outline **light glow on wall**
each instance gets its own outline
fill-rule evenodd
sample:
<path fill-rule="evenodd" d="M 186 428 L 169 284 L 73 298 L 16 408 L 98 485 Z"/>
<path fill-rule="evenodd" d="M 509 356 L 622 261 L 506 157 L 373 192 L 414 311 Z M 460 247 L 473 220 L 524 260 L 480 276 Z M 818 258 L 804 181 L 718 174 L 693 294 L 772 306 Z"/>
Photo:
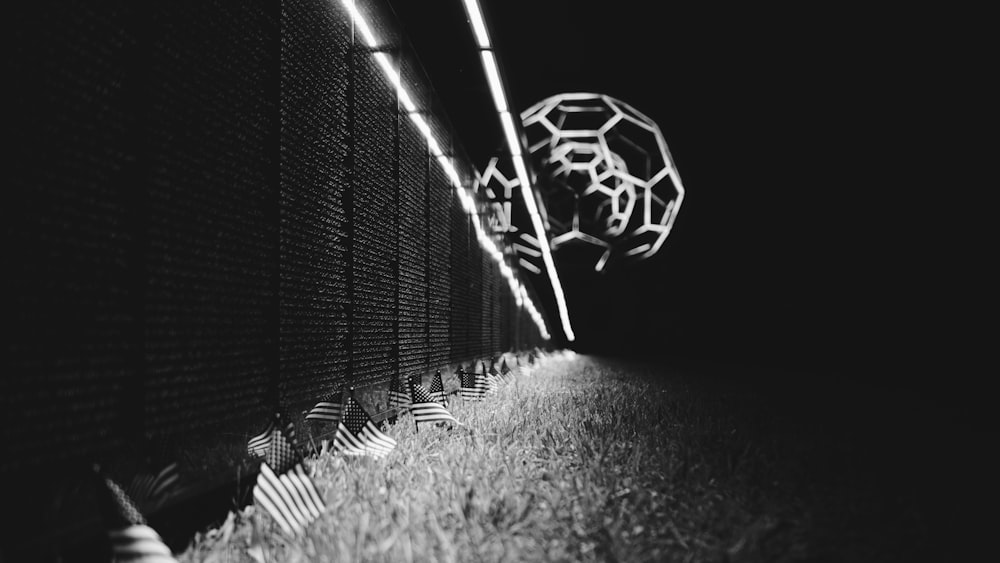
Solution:
<path fill-rule="evenodd" d="M 400 104 L 405 110 L 408 116 L 426 140 L 429 152 L 434 156 L 454 188 L 464 210 L 471 216 L 477 240 L 485 253 L 498 263 L 501 275 L 505 278 L 518 306 L 524 308 L 538 327 L 541 337 L 547 340 L 551 338 L 541 314 L 529 297 L 525 288 L 517 278 L 515 272 L 507 265 L 504 255 L 483 227 L 481 218 L 474 198 L 463 184 L 450 156 L 445 154 L 426 120 L 418 110 L 409 93 L 402 84 L 399 71 L 384 52 L 376 51 L 373 56 L 386 77 L 395 89 Z M 355 28 L 368 48 L 375 50 L 386 46 L 380 44 L 364 17 L 358 10 L 354 0 L 340 0 L 351 16 Z M 479 13 L 477 37 L 487 38 L 481 14 Z M 505 102 L 501 92 L 500 99 L 495 92 L 493 99 Z M 499 86 L 499 75 L 497 71 L 496 79 Z M 473 22 L 474 30 L 477 25 Z M 494 59 L 494 72 L 496 67 Z"/>
<path fill-rule="evenodd" d="M 507 144 L 521 188 L 521 192 L 528 210 L 534 230 L 537 236 L 544 266 L 552 287 L 558 310 L 563 331 L 568 341 L 576 340 L 568 314 L 568 308 L 551 252 L 545 229 L 534 196 L 531 179 L 528 172 L 516 127 L 506 102 L 507 98 L 493 49 L 478 0 L 463 0 L 470 23 L 480 49 L 486 75 L 502 125 Z"/>

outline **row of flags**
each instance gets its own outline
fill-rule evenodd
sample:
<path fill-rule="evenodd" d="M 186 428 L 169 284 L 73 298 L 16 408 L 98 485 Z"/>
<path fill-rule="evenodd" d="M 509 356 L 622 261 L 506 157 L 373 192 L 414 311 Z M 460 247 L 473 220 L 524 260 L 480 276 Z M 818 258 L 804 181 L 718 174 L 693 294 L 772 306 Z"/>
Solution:
<path fill-rule="evenodd" d="M 325 503 L 303 466 L 303 457 L 295 445 L 294 436 L 294 425 L 290 422 L 283 428 L 271 422 L 270 444 L 265 454 L 253 492 L 254 501 L 266 510 L 286 534 L 295 535 L 299 533 L 325 510 Z"/>
<path fill-rule="evenodd" d="M 437 402 L 446 407 L 447 405 L 447 395 L 444 390 L 440 369 L 434 375 L 429 389 L 425 389 L 421 384 L 414 384 L 412 377 L 406 379 L 407 390 L 401 390 L 400 377 L 393 377 L 390 382 L 388 398 L 388 404 L 391 409 L 410 409 L 414 400 L 415 387 L 421 389 L 422 393 L 427 395 L 430 401 Z M 321 406 L 317 403 L 317 407 Z"/>
<path fill-rule="evenodd" d="M 466 399 L 480 400 L 495 392 L 499 385 L 513 380 L 513 371 L 508 365 L 505 358 L 503 359 L 500 369 L 496 369 L 495 362 L 491 361 L 490 369 L 486 370 L 485 363 L 481 363 L 481 371 L 477 373 L 471 365 L 468 371 L 459 366 L 458 371 L 460 382 L 459 395 Z M 520 371 L 527 372 L 526 368 L 522 367 Z"/>
<path fill-rule="evenodd" d="M 304 453 L 296 441 L 294 423 L 284 421 L 279 412 L 268 420 L 265 430 L 250 438 L 247 444 L 247 455 L 263 459 L 253 491 L 254 502 L 270 515 L 286 535 L 297 536 L 325 510 L 326 504 L 304 466 Z M 95 467 L 95 474 L 98 478 L 98 501 L 108 532 L 113 560 L 141 563 L 170 563 L 176 561 L 160 536 L 146 522 L 143 513 L 156 509 L 170 495 L 176 491 L 180 478 L 177 463 L 169 463 L 157 472 L 139 474 L 124 488 Z M 322 441 L 322 449 L 352 456 L 386 457 L 397 445 L 396 441 L 382 431 L 354 396 L 351 388 L 337 396 L 325 397 L 304 415 L 306 421 L 337 426 L 331 439 Z M 420 424 L 463 425 L 448 410 L 448 394 L 444 389 L 441 372 L 437 371 L 427 389 L 413 377 L 406 378 L 404 389 L 398 376 L 390 380 L 389 407 L 410 413 L 418 430 Z M 471 364 L 467 370 L 460 365 L 457 370 L 460 385 L 457 394 L 464 399 L 479 401 L 494 393 L 500 385 L 513 381 L 514 373 L 504 358 L 498 370 L 493 359 L 488 370 L 483 362 L 478 373 Z M 540 357 L 535 351 L 529 353 L 528 362 L 533 365 Z M 530 368 L 518 361 L 519 372 L 527 374 Z M 310 453 L 319 454 L 314 447 Z"/>
<path fill-rule="evenodd" d="M 337 423 L 337 430 L 332 441 L 334 450 L 345 454 L 354 456 L 367 455 L 380 458 L 385 456 L 397 446 L 396 441 L 381 431 L 363 408 L 354 398 L 352 390 L 343 407 L 341 418 Z"/>
<path fill-rule="evenodd" d="M 276 415 L 264 432 L 249 439 L 247 451 L 252 455 L 269 458 L 262 463 L 254 493 L 255 501 L 267 511 L 287 534 L 296 535 L 322 512 L 322 506 L 307 502 L 315 499 L 301 497 L 301 490 L 315 491 L 311 481 L 300 469 L 284 474 L 274 471 L 269 459 L 276 442 L 287 443 L 290 435 L 294 441 L 291 425 L 285 428 L 286 436 L 281 435 L 280 415 Z M 325 397 L 305 414 L 305 420 L 323 424 L 337 425 L 331 440 L 324 440 L 322 449 L 352 456 L 386 457 L 397 445 L 396 441 L 384 433 L 355 398 L 353 387 L 338 397 Z M 426 388 L 413 377 L 406 378 L 404 390 L 400 377 L 390 379 L 388 402 L 390 408 L 410 412 L 418 431 L 421 424 L 429 423 L 462 425 L 447 408 L 448 401 L 439 369 L 432 378 L 430 389 Z M 488 371 L 483 361 L 481 373 L 476 373 L 471 365 L 468 371 L 459 365 L 460 397 L 480 401 L 501 385 L 514 380 L 514 375 L 504 358 L 498 371 L 493 360 Z M 266 486 L 268 495 L 258 491 Z M 287 488 L 287 494 L 281 494 L 282 487 Z"/>

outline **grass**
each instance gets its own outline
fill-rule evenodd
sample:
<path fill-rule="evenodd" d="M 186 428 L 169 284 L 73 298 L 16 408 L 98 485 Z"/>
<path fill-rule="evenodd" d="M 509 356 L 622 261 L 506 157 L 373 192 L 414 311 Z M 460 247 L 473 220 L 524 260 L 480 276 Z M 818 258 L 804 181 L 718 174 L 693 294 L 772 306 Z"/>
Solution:
<path fill-rule="evenodd" d="M 835 447 L 818 447 L 813 439 L 757 404 L 747 389 L 715 388 L 593 358 L 555 356 L 481 404 L 452 400 L 451 411 L 465 426 L 448 429 L 423 426 L 418 433 L 406 416 L 386 432 L 400 443 L 396 450 L 384 460 L 323 455 L 306 463 L 328 507 L 301 538 L 285 538 L 266 515 L 252 506 L 233 512 L 221 527 L 198 535 L 186 551 L 177 555 L 180 561 L 732 561 L 887 560 L 900 555 L 893 542 L 874 538 L 854 521 L 878 503 L 851 473 L 811 472 L 843 454 Z"/>

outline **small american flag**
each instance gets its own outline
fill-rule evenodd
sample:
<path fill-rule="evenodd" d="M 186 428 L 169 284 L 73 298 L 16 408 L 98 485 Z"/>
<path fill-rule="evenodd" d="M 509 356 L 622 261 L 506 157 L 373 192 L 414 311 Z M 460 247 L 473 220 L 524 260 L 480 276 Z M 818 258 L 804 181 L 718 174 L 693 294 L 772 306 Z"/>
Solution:
<path fill-rule="evenodd" d="M 334 449 L 348 455 L 369 455 L 380 458 L 385 456 L 396 447 L 396 441 L 382 432 L 374 423 L 368 414 L 354 398 L 352 393 L 346 399 L 341 420 L 338 425 L 338 429 L 333 439 Z"/>
<path fill-rule="evenodd" d="M 478 400 L 482 400 L 489 389 L 489 385 L 484 375 L 475 373 L 470 366 L 470 371 L 460 370 L 460 384 L 459 395 L 465 399 Z"/>
<path fill-rule="evenodd" d="M 488 386 L 487 394 L 493 394 L 499 386 L 499 375 L 491 364 L 491 370 L 486 369 L 485 362 L 481 362 L 481 368 Z"/>
<path fill-rule="evenodd" d="M 112 557 L 113 561 L 125 561 L 141 563 L 177 563 L 169 548 L 155 530 L 148 526 L 144 517 L 122 488 L 112 480 L 105 477 L 95 468 L 98 481 L 98 490 L 97 499 L 111 545 Z"/>
<path fill-rule="evenodd" d="M 294 427 L 290 422 L 285 430 L 275 428 L 272 432 L 271 446 L 268 450 L 265 461 L 261 464 L 253 494 L 256 503 L 265 509 L 287 535 L 293 536 L 302 532 L 306 526 L 320 516 L 325 508 L 325 504 L 304 468 L 302 459 L 296 448 L 294 441 Z"/>
<path fill-rule="evenodd" d="M 257 457 L 265 457 L 268 450 L 271 444 L 272 432 L 275 428 L 274 420 L 269 420 L 267 427 L 263 432 L 250 438 L 248 442 L 247 449 L 249 455 Z"/>
<path fill-rule="evenodd" d="M 336 423 L 340 419 L 342 407 L 342 393 L 335 396 L 328 397 L 318 403 L 306 414 L 305 419 L 320 422 Z"/>
<path fill-rule="evenodd" d="M 389 388 L 388 401 L 389 408 L 404 409 L 410 405 L 410 397 L 406 390 L 401 388 L 399 374 L 394 374 L 391 379 Z"/>
<path fill-rule="evenodd" d="M 440 369 L 439 371 L 438 369 L 432 380 L 429 390 L 430 397 L 433 401 L 437 402 L 446 407 L 448 406 L 447 395 L 444 390 L 442 377 Z"/>
<path fill-rule="evenodd" d="M 493 364 L 491 366 L 491 370 L 496 372 L 496 376 L 500 381 L 504 383 L 508 383 L 514 380 L 514 377 L 512 372 L 506 363 L 506 359 L 504 358 L 501 365 L 500 369 L 497 371 Z"/>
<path fill-rule="evenodd" d="M 421 384 L 417 383 L 411 378 L 409 383 L 412 400 L 410 412 L 414 418 L 415 423 L 428 422 L 452 422 L 460 424 L 443 405 L 438 402 L 432 400 L 429 393 Z"/>

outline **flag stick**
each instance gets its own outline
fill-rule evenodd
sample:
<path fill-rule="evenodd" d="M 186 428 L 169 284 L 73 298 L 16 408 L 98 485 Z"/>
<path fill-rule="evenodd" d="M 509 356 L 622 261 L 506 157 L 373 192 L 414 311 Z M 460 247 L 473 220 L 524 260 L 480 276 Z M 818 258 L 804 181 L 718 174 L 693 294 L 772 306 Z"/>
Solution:
<path fill-rule="evenodd" d="M 411 410 L 413 403 L 413 387 L 412 374 L 407 379 L 408 390 L 410 397 L 410 404 Z M 417 421 L 415 416 L 410 416 L 414 421 L 415 428 L 415 432 L 419 433 L 419 424 Z"/>

